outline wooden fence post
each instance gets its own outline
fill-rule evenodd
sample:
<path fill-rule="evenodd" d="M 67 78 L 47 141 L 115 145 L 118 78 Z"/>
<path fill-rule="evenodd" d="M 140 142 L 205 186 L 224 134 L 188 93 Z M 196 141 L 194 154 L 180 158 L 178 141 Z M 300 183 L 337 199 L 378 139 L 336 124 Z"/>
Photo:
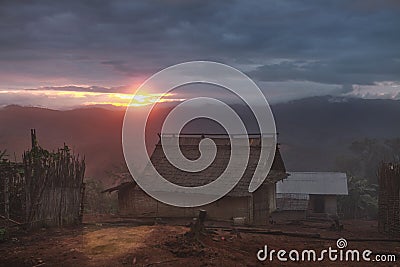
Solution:
<path fill-rule="evenodd" d="M 9 208 L 9 179 L 8 175 L 5 175 L 4 180 L 4 211 L 5 217 L 6 219 L 10 219 Z"/>
<path fill-rule="evenodd" d="M 197 241 L 201 241 L 199 239 L 201 234 L 204 233 L 204 229 L 205 229 L 204 223 L 206 219 L 207 215 L 207 211 L 200 208 L 198 218 L 195 218 L 190 227 L 190 232 L 189 230 L 188 234 L 190 237 L 194 237 Z"/>

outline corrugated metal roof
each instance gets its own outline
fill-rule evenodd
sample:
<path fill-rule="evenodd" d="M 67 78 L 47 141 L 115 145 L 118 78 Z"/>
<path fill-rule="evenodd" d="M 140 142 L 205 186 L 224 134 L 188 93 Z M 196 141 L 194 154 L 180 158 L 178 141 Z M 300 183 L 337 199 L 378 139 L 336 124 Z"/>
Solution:
<path fill-rule="evenodd" d="M 289 193 L 312 194 L 335 195 L 348 195 L 347 178 L 346 173 L 334 172 L 289 172 L 289 177 L 277 183 L 277 193 Z"/>

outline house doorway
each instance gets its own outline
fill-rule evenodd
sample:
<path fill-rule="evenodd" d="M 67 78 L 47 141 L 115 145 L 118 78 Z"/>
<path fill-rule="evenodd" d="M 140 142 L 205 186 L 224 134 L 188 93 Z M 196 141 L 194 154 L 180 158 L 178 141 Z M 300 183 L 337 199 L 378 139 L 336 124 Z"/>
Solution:
<path fill-rule="evenodd" d="M 317 213 L 324 213 L 325 211 L 325 201 L 324 196 L 320 195 L 315 195 L 314 198 L 314 212 Z"/>

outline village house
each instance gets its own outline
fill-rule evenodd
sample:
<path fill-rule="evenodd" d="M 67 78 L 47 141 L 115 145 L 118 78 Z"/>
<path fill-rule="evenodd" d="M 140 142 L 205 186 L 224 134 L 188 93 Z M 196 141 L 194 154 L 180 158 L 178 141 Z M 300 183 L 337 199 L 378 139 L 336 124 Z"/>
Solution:
<path fill-rule="evenodd" d="M 274 215 L 274 218 L 296 219 L 314 216 L 325 217 L 329 215 L 337 215 L 337 195 L 348 195 L 347 178 L 346 174 L 338 172 L 289 172 L 288 178 L 277 183 L 277 211 Z"/>
<path fill-rule="evenodd" d="M 143 190 L 133 182 L 127 182 L 115 187 L 103 191 L 108 192 L 118 191 L 119 214 L 123 216 L 140 217 L 169 218 L 196 217 L 200 208 L 207 210 L 207 215 L 210 220 L 228 221 L 234 218 L 244 218 L 247 223 L 251 224 L 262 225 L 267 223 L 270 215 L 276 208 L 276 182 L 287 177 L 285 167 L 279 149 L 277 148 L 271 170 L 263 183 L 257 190 L 252 193 L 248 192 L 248 188 L 259 159 L 260 151 L 260 138 L 258 134 L 258 137 L 250 138 L 250 153 L 248 165 L 242 178 L 239 182 L 227 195 L 216 201 L 205 206 L 194 208 L 185 208 L 168 205 L 160 202 L 147 195 Z M 210 183 L 217 178 L 225 169 L 230 158 L 230 140 L 225 136 L 220 136 L 216 137 L 206 136 L 212 138 L 217 147 L 217 154 L 212 164 L 204 170 L 195 173 L 191 173 L 180 170 L 170 164 L 165 155 L 160 141 L 151 156 L 151 161 L 159 173 L 166 179 L 173 183 L 184 186 L 199 186 Z M 203 136 L 192 136 L 180 137 L 180 147 L 183 154 L 190 159 L 196 159 L 199 155 L 198 146 Z"/>

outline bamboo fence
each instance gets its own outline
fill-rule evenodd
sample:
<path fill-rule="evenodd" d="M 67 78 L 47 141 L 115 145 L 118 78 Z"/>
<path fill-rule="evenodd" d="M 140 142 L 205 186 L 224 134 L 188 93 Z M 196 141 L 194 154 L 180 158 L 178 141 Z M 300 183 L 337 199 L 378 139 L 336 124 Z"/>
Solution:
<path fill-rule="evenodd" d="M 24 153 L 22 163 L 13 163 L 4 159 L 0 165 L 0 215 L 3 219 L 28 226 L 32 228 L 47 226 L 62 226 L 80 223 L 82 221 L 84 186 L 83 180 L 85 171 L 85 160 L 74 155 L 67 145 L 54 152 L 50 152 L 40 147 L 37 142 L 35 130 L 31 130 L 32 142 L 32 149 Z"/>
<path fill-rule="evenodd" d="M 378 223 L 380 232 L 383 232 L 395 236 L 400 236 L 400 164 L 386 163 L 382 163 L 379 169 L 379 204 Z"/>

